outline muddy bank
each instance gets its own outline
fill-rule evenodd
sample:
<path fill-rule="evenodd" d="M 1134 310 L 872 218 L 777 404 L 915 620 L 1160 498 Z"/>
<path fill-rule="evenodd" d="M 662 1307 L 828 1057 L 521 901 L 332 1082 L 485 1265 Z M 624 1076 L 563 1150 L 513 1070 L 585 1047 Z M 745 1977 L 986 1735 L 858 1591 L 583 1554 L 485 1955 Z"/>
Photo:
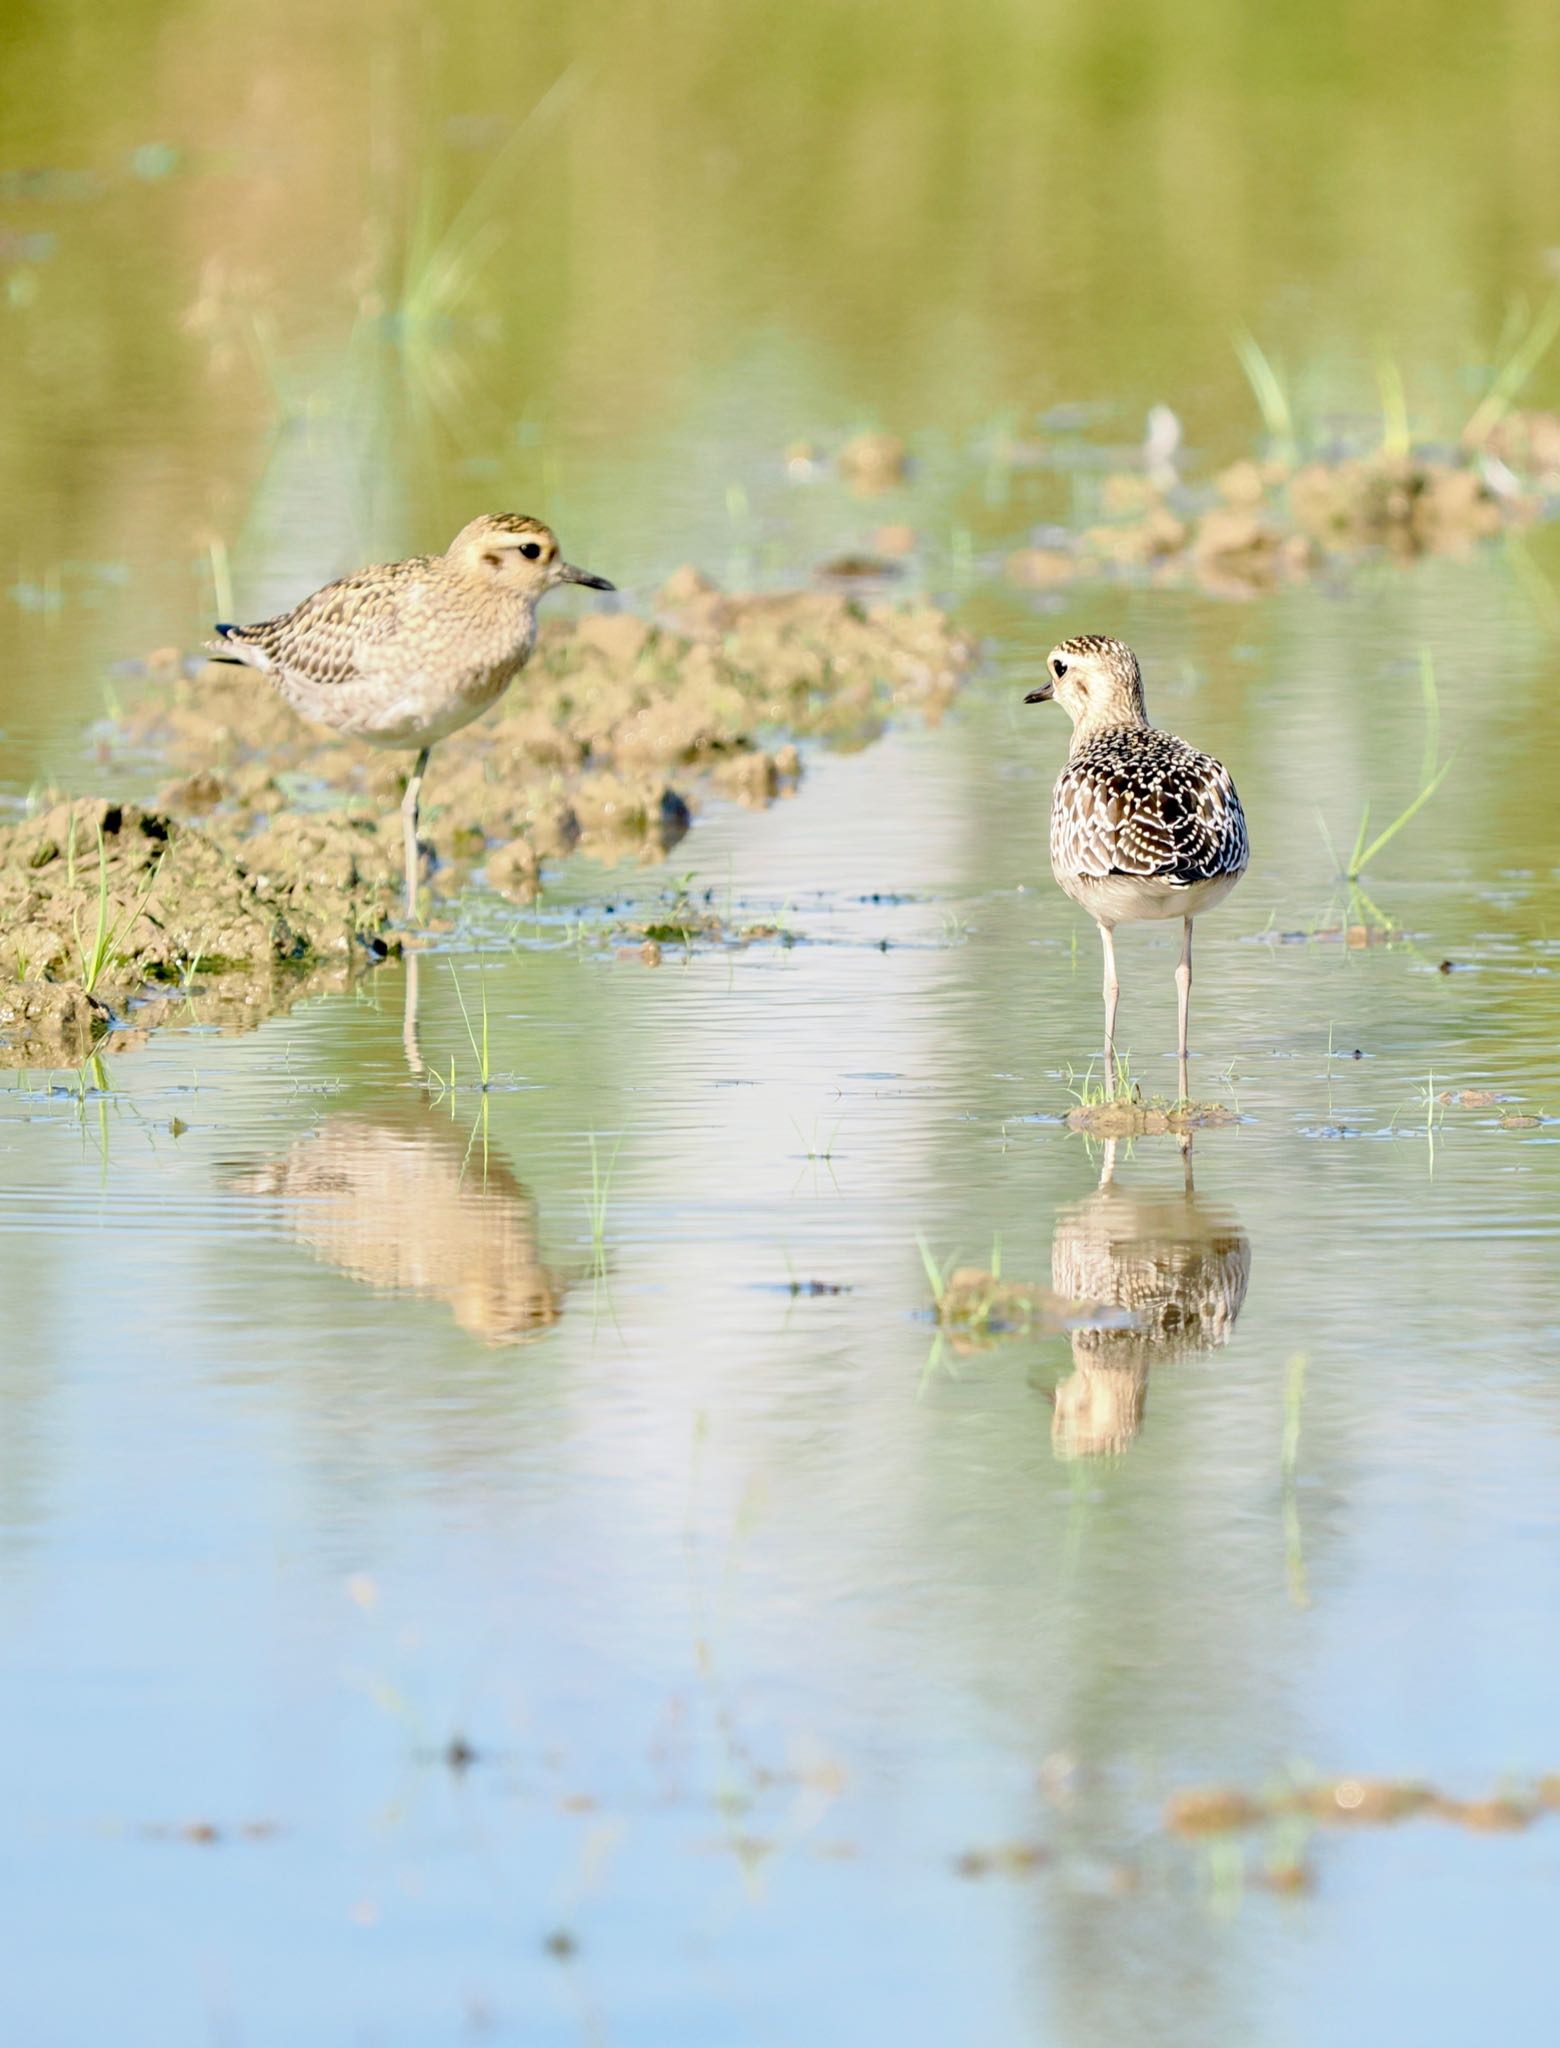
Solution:
<path fill-rule="evenodd" d="M 221 991 L 209 1020 L 232 1026 L 255 1021 L 309 989 L 342 980 L 398 943 L 388 930 L 399 892 L 395 866 L 374 833 L 348 820 L 278 819 L 250 838 L 240 860 L 231 846 L 165 811 L 95 798 L 56 803 L 36 817 L 0 830 L 0 1057 L 12 1065 L 79 1062 L 141 996 L 134 1022 L 143 1030 L 185 1008 L 196 992 Z"/>
<path fill-rule="evenodd" d="M 1163 1098 L 1147 1099 L 1138 1094 L 1079 1104 L 1066 1114 L 1065 1121 L 1069 1129 L 1105 1140 L 1172 1134 L 1183 1137 L 1199 1128 L 1230 1126 L 1240 1121 L 1230 1106 L 1213 1102 L 1173 1102 Z"/>
<path fill-rule="evenodd" d="M 1521 476 L 1495 450 L 1399 453 L 1382 450 L 1340 460 L 1318 459 L 1295 465 L 1246 458 L 1227 467 L 1202 488 L 1132 470 L 1107 475 L 1099 486 L 1098 520 L 1075 531 L 1050 534 L 1007 558 L 1009 580 L 1037 590 L 1119 575 L 1169 585 L 1194 584 L 1213 595 L 1243 598 L 1318 575 L 1333 574 L 1372 557 L 1405 560 L 1433 553 L 1463 553 L 1507 531 L 1527 527 L 1554 513 L 1543 493 L 1556 479 L 1537 459 L 1560 461 L 1560 426 L 1553 436 L 1514 419 L 1503 444 L 1524 465 Z"/>
<path fill-rule="evenodd" d="M 169 997 L 220 989 L 225 1018 L 249 1022 L 286 1002 L 325 968 L 349 975 L 394 949 L 401 860 L 398 807 L 410 761 L 306 726 L 259 677 L 216 664 L 188 676 L 174 653 L 154 666 L 154 687 L 108 731 L 104 756 L 120 782 L 148 781 L 148 763 L 163 765 L 163 784 L 150 807 L 102 798 L 55 803 L 0 834 L 0 1059 L 36 1064 L 79 1060 L 141 998 L 161 999 L 135 1023 L 163 1021 Z M 495 712 L 438 746 L 424 791 L 422 835 L 435 894 L 452 895 L 475 873 L 518 902 L 538 894 L 544 864 L 578 851 L 606 860 L 659 861 L 686 831 L 705 791 L 758 807 L 794 792 L 804 771 L 798 740 L 851 749 L 869 743 L 897 711 L 939 717 L 973 660 L 974 646 L 929 604 L 857 601 L 839 592 L 730 597 L 689 569 L 663 588 L 649 620 L 621 613 L 544 626 L 532 662 Z"/>
<path fill-rule="evenodd" d="M 542 863 L 578 850 L 605 860 L 660 858 L 685 832 L 704 788 L 759 807 L 793 791 L 802 773 L 799 738 L 847 748 L 867 744 L 898 709 L 938 717 L 970 664 L 974 648 L 935 607 L 910 603 L 859 603 L 838 592 L 730 597 L 689 569 L 664 586 L 651 619 L 612 613 L 543 626 L 533 660 L 494 712 L 439 745 L 423 794 L 423 838 L 438 860 L 435 887 L 452 887 L 476 868 L 506 894 L 533 896 Z M 300 804 L 336 803 L 397 856 L 400 798 L 409 759 L 310 728 L 253 675 L 214 666 L 154 694 L 120 722 L 116 739 L 181 771 L 158 800 L 173 816 L 194 817 L 222 844 L 236 846 Z"/>

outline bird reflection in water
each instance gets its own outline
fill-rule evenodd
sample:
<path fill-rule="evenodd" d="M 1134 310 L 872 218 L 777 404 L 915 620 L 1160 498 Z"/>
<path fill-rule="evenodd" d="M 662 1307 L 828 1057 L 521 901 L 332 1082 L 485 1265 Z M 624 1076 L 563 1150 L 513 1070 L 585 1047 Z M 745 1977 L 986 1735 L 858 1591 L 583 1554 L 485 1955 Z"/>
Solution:
<path fill-rule="evenodd" d="M 534 1338 L 560 1319 L 564 1279 L 541 1261 L 537 1208 L 533 1197 L 488 1145 L 418 1092 L 376 1111 L 334 1114 L 274 1158 L 230 1178 L 231 1190 L 278 1204 L 286 1230 L 321 1262 L 376 1290 L 447 1303 L 459 1327 L 492 1344 L 518 1344 Z M 419 1079 L 425 1072 L 417 1037 L 417 955 L 407 955 L 403 1034 L 408 1063 Z"/>
<path fill-rule="evenodd" d="M 1059 1295 L 1128 1310 L 1134 1320 L 1129 1328 L 1081 1328 L 1071 1331 L 1074 1370 L 1055 1390 L 1051 1437 L 1057 1454 L 1067 1459 L 1122 1452 L 1136 1435 L 1142 1423 L 1150 1368 L 1223 1346 L 1229 1339 L 1244 1301 L 1251 1265 L 1250 1240 L 1231 1215 L 1200 1203 L 1194 1189 L 1190 1145 L 1183 1149 L 1184 1188 L 1178 1195 L 1136 1193 L 1115 1182 L 1116 1141 L 1108 1141 L 1099 1186 L 1090 1196 L 1057 1212 L 1052 1245 L 1052 1289 Z"/>

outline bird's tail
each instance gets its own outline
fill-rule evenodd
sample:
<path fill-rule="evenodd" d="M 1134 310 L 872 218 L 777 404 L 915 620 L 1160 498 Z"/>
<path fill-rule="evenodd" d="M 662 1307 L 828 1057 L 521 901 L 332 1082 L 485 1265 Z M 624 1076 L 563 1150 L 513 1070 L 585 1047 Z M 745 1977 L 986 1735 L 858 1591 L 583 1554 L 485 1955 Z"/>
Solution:
<path fill-rule="evenodd" d="M 206 643 L 204 650 L 213 661 L 268 670 L 273 666 L 263 646 L 249 636 L 253 630 L 233 623 L 217 622 L 213 628 L 217 638 Z"/>

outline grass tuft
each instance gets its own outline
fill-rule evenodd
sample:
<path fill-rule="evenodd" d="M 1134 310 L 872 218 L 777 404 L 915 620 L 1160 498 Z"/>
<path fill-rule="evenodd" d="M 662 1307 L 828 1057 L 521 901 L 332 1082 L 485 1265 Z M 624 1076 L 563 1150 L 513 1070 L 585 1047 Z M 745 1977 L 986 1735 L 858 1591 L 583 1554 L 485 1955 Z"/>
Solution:
<path fill-rule="evenodd" d="M 1544 301 L 1530 316 L 1524 302 L 1514 302 L 1496 349 L 1495 361 L 1486 393 L 1463 429 L 1461 438 L 1466 446 L 1479 446 L 1507 414 L 1520 392 L 1560 336 L 1560 284 L 1552 286 Z"/>
<path fill-rule="evenodd" d="M 102 825 L 98 822 L 96 829 L 99 870 L 96 929 L 90 947 L 83 941 L 79 911 L 73 904 L 72 925 L 80 967 L 80 981 L 88 995 L 94 991 L 120 939 L 145 910 L 158 881 L 166 855 L 160 855 L 142 897 L 110 926 L 106 849 Z M 75 851 L 75 821 L 73 816 L 67 846 L 67 876 L 70 889 L 74 895 L 76 874 Z"/>
<path fill-rule="evenodd" d="M 1281 373 L 1248 329 L 1240 328 L 1233 335 L 1234 347 L 1259 408 L 1268 435 L 1272 456 L 1288 465 L 1294 465 L 1299 453 L 1293 408 Z"/>
<path fill-rule="evenodd" d="M 1419 790 L 1409 804 L 1373 837 L 1368 837 L 1371 812 L 1369 799 L 1364 805 L 1352 850 L 1341 870 L 1344 880 L 1356 887 L 1365 869 L 1439 790 L 1456 759 L 1456 749 L 1436 766 L 1440 732 L 1438 697 L 1432 656 L 1427 648 L 1420 656 L 1421 689 L 1425 708 L 1425 741 Z M 1319 817 L 1321 832 L 1331 858 L 1338 864 L 1336 849 L 1324 820 Z"/>

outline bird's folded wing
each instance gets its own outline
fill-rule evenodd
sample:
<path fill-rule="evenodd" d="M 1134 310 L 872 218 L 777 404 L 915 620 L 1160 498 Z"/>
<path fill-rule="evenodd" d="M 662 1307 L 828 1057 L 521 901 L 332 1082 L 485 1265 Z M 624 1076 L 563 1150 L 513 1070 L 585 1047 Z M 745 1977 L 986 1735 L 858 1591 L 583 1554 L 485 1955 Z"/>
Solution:
<path fill-rule="evenodd" d="M 411 561 L 361 571 L 315 591 L 291 612 L 251 631 L 276 662 L 321 684 L 344 683 L 379 668 L 384 651 L 414 630 L 423 608 L 425 586 L 418 572 L 423 564 Z"/>
<path fill-rule="evenodd" d="M 1056 785 L 1052 819 L 1052 857 L 1068 871 L 1097 879 L 1117 874 L 1191 883 L 1242 869 L 1246 860 L 1245 823 L 1232 781 L 1222 764 L 1188 749 L 1183 757 L 1161 764 L 1151 780 L 1137 781 L 1128 769 L 1085 759 L 1067 765 Z"/>

